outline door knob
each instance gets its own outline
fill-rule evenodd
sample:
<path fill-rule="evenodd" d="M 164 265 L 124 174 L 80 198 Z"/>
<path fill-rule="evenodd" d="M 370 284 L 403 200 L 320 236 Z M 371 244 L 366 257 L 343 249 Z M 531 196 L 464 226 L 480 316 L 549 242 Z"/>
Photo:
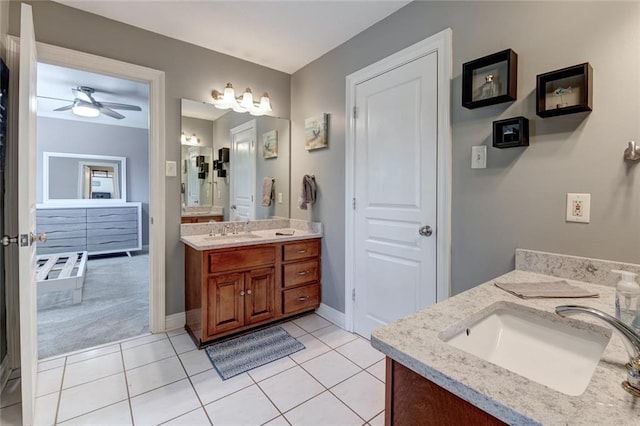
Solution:
<path fill-rule="evenodd" d="M 419 233 L 421 236 L 425 236 L 427 237 L 431 236 L 433 232 L 432 228 L 428 225 L 425 225 L 419 229 Z"/>
<path fill-rule="evenodd" d="M 36 234 L 30 233 L 30 244 L 33 244 L 34 240 L 35 241 L 42 243 L 45 243 L 47 240 L 47 235 L 46 233 Z"/>

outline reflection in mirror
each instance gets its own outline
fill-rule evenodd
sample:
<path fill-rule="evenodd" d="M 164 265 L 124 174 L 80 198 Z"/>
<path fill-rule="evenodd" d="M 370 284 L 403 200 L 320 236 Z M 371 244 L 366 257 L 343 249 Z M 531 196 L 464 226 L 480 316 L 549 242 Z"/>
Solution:
<path fill-rule="evenodd" d="M 94 201 L 98 200 L 126 201 L 126 158 L 122 157 L 82 154 L 43 152 L 43 203 L 76 202 L 80 200 Z"/>
<path fill-rule="evenodd" d="M 290 181 L 290 127 L 289 120 L 266 116 L 255 117 L 249 114 L 217 109 L 211 104 L 182 99 L 181 171 L 182 213 L 198 210 L 203 213 L 209 206 L 213 211 L 222 208 L 225 220 L 250 220 L 274 217 L 289 217 Z M 272 196 L 268 191 L 272 186 Z"/>

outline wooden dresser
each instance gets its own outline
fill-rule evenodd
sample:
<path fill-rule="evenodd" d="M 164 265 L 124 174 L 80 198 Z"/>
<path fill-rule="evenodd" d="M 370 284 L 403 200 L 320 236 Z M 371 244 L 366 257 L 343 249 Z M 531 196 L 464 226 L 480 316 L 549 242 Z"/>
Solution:
<path fill-rule="evenodd" d="M 202 345 L 212 340 L 318 308 L 321 300 L 321 239 L 315 238 L 306 240 L 207 250 L 201 251 L 185 245 L 185 286 L 186 328 L 195 340 Z"/>

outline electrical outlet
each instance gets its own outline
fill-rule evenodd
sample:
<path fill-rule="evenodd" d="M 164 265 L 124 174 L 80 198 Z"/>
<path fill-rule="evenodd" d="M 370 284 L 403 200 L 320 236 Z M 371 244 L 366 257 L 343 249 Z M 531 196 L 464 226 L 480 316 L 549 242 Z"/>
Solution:
<path fill-rule="evenodd" d="M 591 194 L 567 193 L 566 221 L 571 222 L 590 223 L 590 208 Z"/>
<path fill-rule="evenodd" d="M 283 204 L 283 195 L 282 193 L 278 193 L 277 196 L 277 202 L 281 204 L 282 202 Z"/>
<path fill-rule="evenodd" d="M 471 169 L 482 169 L 486 168 L 487 150 L 487 145 L 481 145 L 479 146 L 472 146 L 471 165 Z"/>

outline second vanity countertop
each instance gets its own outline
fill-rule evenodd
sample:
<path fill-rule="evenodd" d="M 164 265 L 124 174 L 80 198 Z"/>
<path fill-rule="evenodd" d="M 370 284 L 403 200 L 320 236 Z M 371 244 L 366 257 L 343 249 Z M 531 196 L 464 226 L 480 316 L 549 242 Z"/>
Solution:
<path fill-rule="evenodd" d="M 615 288 L 562 278 L 571 284 L 600 293 L 600 298 L 578 299 L 559 298 L 549 299 L 520 299 L 496 287 L 493 282 L 528 282 L 557 281 L 558 277 L 519 270 L 515 270 L 374 331 L 371 340 L 372 346 L 426 378 L 506 423 L 514 425 L 537 424 L 551 425 L 558 424 L 597 424 L 640 425 L 640 401 L 623 390 L 620 384 L 626 377 L 625 364 L 628 360 L 627 352 L 616 334 L 612 336 L 585 392 L 579 396 L 569 396 L 460 350 L 440 339 L 441 332 L 471 316 L 475 313 L 497 302 L 506 301 L 554 314 L 556 306 L 567 304 L 590 306 L 613 315 Z M 580 315 L 571 318 L 604 327 L 604 324 L 586 315 Z"/>

